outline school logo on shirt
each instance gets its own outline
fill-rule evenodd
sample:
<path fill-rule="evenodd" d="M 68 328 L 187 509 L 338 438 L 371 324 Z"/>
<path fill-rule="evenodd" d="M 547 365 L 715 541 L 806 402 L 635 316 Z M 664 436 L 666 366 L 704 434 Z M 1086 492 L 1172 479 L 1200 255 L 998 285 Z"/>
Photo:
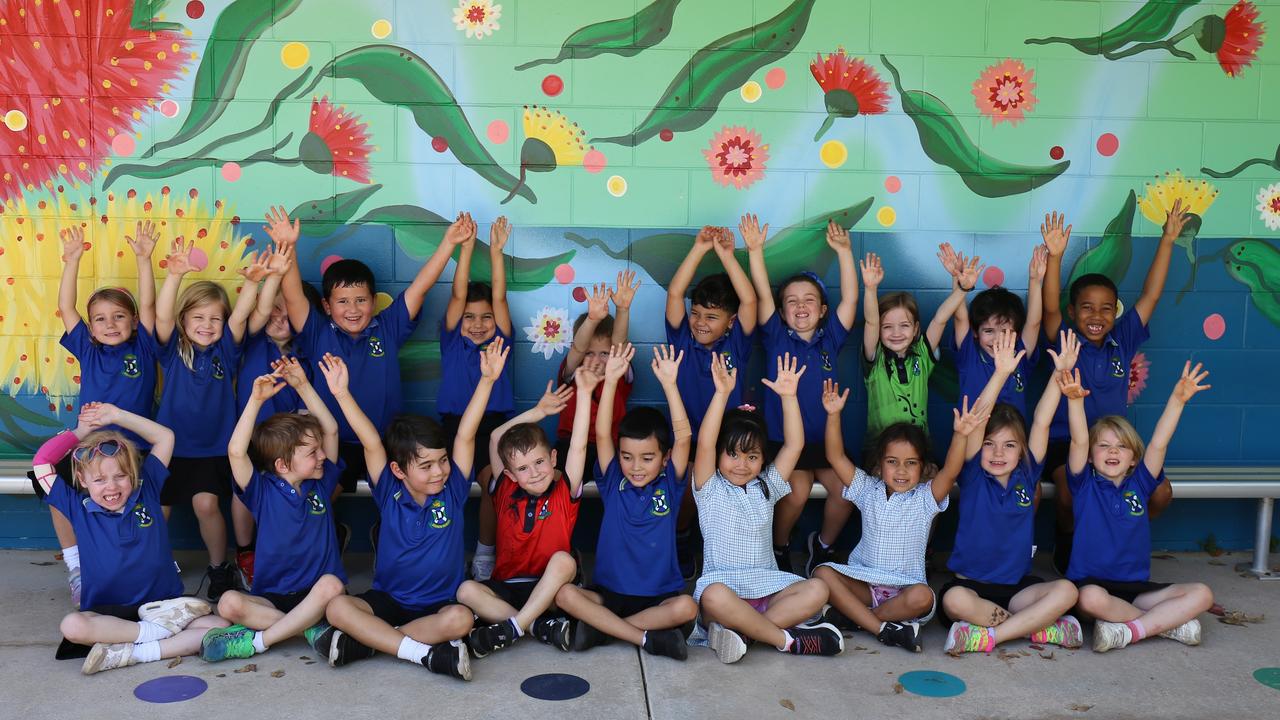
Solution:
<path fill-rule="evenodd" d="M 922 366 L 919 357 L 912 357 L 912 371 L 913 375 L 918 376 L 922 375 Z"/>
<path fill-rule="evenodd" d="M 1126 369 L 1120 357 L 1118 356 L 1112 356 L 1110 360 L 1110 369 L 1112 377 L 1121 378 L 1125 376 Z"/>
<path fill-rule="evenodd" d="M 1018 506 L 1024 508 L 1032 506 L 1032 498 L 1023 484 L 1019 483 L 1014 488 L 1015 499 Z"/>
<path fill-rule="evenodd" d="M 726 367 L 726 370 L 731 371 L 735 368 L 735 359 L 730 351 L 726 350 L 726 351 L 722 353 L 724 362 Z"/>
<path fill-rule="evenodd" d="M 451 521 L 447 514 L 446 507 L 442 501 L 438 499 L 433 501 L 430 507 L 431 518 L 430 522 L 430 526 L 434 528 L 439 529 L 447 527 Z"/>
<path fill-rule="evenodd" d="M 326 507 L 324 501 L 314 490 L 307 494 L 306 500 L 308 504 L 309 513 L 312 515 L 324 515 L 326 512 Z"/>
<path fill-rule="evenodd" d="M 651 515 L 660 517 L 670 514 L 670 509 L 665 492 L 661 489 L 657 489 L 651 497 L 652 506 L 651 511 Z"/>
<path fill-rule="evenodd" d="M 368 340 L 370 351 L 370 357 L 384 357 L 385 352 L 381 339 L 376 336 L 370 336 Z"/>
<path fill-rule="evenodd" d="M 1144 514 L 1144 506 L 1136 493 L 1132 491 L 1127 491 L 1122 495 L 1123 499 L 1128 506 L 1130 516 L 1140 516 Z"/>
<path fill-rule="evenodd" d="M 141 373 L 140 368 L 140 363 L 138 357 L 132 353 L 128 353 L 122 359 L 122 375 L 129 378 L 135 378 L 139 377 Z"/>
<path fill-rule="evenodd" d="M 1024 393 L 1025 388 L 1022 375 L 1020 370 L 1016 370 L 1013 376 L 1015 393 Z"/>
<path fill-rule="evenodd" d="M 543 500 L 539 509 L 537 518 L 539 521 L 547 519 L 552 515 L 549 506 L 549 500 Z"/>
<path fill-rule="evenodd" d="M 830 359 L 828 352 L 824 350 L 820 350 L 819 353 L 822 371 L 829 372 L 833 370 L 833 366 Z"/>
<path fill-rule="evenodd" d="M 143 504 L 137 503 L 133 509 L 132 513 L 137 519 L 138 523 L 137 528 L 147 528 L 153 525 L 153 519 Z"/>
<path fill-rule="evenodd" d="M 217 380 L 221 380 L 225 378 L 225 373 L 220 355 L 213 355 L 211 361 L 213 378 Z"/>

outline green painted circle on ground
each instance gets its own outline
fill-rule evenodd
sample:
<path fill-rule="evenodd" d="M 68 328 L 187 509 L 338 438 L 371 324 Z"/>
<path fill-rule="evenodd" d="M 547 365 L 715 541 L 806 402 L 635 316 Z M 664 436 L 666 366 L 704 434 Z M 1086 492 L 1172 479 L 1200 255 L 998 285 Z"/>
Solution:
<path fill-rule="evenodd" d="M 1276 667 L 1269 667 L 1255 670 L 1253 674 L 1254 679 L 1260 683 L 1273 689 L 1280 690 L 1280 668 Z"/>

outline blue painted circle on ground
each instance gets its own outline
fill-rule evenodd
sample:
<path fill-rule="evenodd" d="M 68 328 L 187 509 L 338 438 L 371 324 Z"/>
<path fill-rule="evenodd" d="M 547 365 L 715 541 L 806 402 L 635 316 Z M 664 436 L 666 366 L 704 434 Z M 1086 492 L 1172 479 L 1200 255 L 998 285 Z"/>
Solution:
<path fill-rule="evenodd" d="M 1280 667 L 1270 667 L 1268 668 L 1261 668 L 1254 671 L 1253 676 L 1255 680 L 1264 685 L 1274 689 L 1280 690 Z"/>
<path fill-rule="evenodd" d="M 158 703 L 169 703 L 185 701 L 197 697 L 206 691 L 208 685 L 202 678 L 186 675 L 177 675 L 156 678 L 145 682 L 137 686 L 134 691 L 134 696 L 145 702 Z"/>
<path fill-rule="evenodd" d="M 907 672 L 901 675 L 899 681 L 905 690 L 914 694 L 930 697 L 950 697 L 959 695 L 965 692 L 966 688 L 965 682 L 956 676 L 941 672 L 924 670 Z"/>
<path fill-rule="evenodd" d="M 578 676 L 561 673 L 548 673 L 529 677 L 521 683 L 521 691 L 532 698 L 554 701 L 570 700 L 586 694 L 590 689 L 589 682 Z"/>

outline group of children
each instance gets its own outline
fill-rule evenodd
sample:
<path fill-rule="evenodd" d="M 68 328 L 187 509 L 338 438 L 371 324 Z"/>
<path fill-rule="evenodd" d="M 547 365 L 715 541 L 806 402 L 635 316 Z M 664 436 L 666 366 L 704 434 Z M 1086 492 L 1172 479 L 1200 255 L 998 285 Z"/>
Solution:
<path fill-rule="evenodd" d="M 193 267 L 190 243 L 173 242 L 158 298 L 151 269 L 157 229 L 141 222 L 128 241 L 138 260 L 139 298 L 120 288 L 101 288 L 89 298 L 86 323 L 75 306 L 82 229 L 63 231 L 65 269 L 59 297 L 65 344 L 83 366 L 79 425 L 45 442 L 34 459 L 36 481 L 51 507 L 79 610 L 64 618 L 58 657 L 85 657 L 84 673 L 197 652 L 208 661 L 250 657 L 299 634 L 335 668 L 382 651 L 448 676 L 471 679 L 471 661 L 531 636 L 567 652 L 621 639 L 654 654 L 684 660 L 688 644 L 707 644 L 726 664 L 738 661 L 752 640 L 799 655 L 837 655 L 847 633 L 863 629 L 887 644 L 920 652 L 920 627 L 938 611 L 951 620 L 947 652 L 987 651 L 1012 638 L 1079 648 L 1084 636 L 1074 611 L 1096 621 L 1093 649 L 1104 652 L 1157 634 L 1194 645 L 1213 596 L 1205 585 L 1151 583 L 1148 519 L 1172 498 L 1161 467 L 1179 415 L 1208 373 L 1188 363 L 1147 446 L 1123 417 L 1130 359 L 1147 332 L 1186 212 L 1174 205 L 1138 302 L 1119 318 L 1116 285 L 1102 274 L 1074 280 L 1062 319 L 1059 275 L 1071 228 L 1057 213 L 1047 216 L 1031 262 L 1028 303 L 996 286 L 966 301 L 983 267 L 944 244 L 938 254 L 953 288 L 923 331 L 915 298 L 904 292 L 878 294 L 885 270 L 874 252 L 856 262 L 848 231 L 831 221 L 825 236 L 839 263 L 840 301 L 832 308 L 823 280 L 807 271 L 771 285 L 763 255 L 769 227 L 748 214 L 739 224 L 751 275 L 734 258 L 735 237 L 728 228 L 704 228 L 669 284 L 666 311 L 668 344 L 655 347 L 650 365 L 670 411 L 628 406 L 636 350 L 625 340 L 636 280 L 630 271 L 593 288 L 557 377 L 534 407 L 514 417 L 504 253 L 511 226 L 501 218 L 492 226 L 488 248 L 491 284 L 470 282 L 477 224 L 461 213 L 407 289 L 378 312 L 373 274 L 358 260 L 339 260 L 325 269 L 321 297 L 313 303 L 296 267 L 299 222 L 271 209 L 264 229 L 275 244 L 248 261 L 236 304 L 214 283 L 181 281 Z M 402 413 L 397 353 L 416 327 L 425 296 L 456 253 L 453 293 L 439 324 L 443 381 L 437 400 L 440 420 Z M 349 596 L 333 499 L 363 477 L 378 509 L 373 587 Z M 940 467 L 931 462 L 927 424 L 928 384 L 948 320 L 953 320 L 962 399 L 955 411 L 951 444 Z M 859 274 L 864 291 L 862 365 L 869 407 L 867 440 L 849 458 L 840 421 L 850 390 L 837 384 L 837 358 L 856 320 Z M 209 554 L 209 602 L 183 595 L 164 524 L 175 501 L 192 504 Z M 1041 474 L 1058 484 L 1058 553 L 1066 579 L 1047 581 L 1030 574 Z M 954 485 L 959 487 L 959 526 L 940 605 L 925 576 L 926 548 L 934 518 L 947 509 Z M 588 471 L 600 493 L 603 517 L 589 585 L 570 541 Z M 791 535 L 816 478 L 828 490 L 821 530 L 808 536 L 808 560 L 799 574 L 790 562 Z M 765 354 L 763 413 L 742 402 L 743 377 L 759 327 Z M 473 481 L 482 488 L 478 545 L 467 580 L 462 515 Z M 1041 324 L 1054 372 L 1027 426 L 1028 382 L 1041 345 Z M 831 548 L 856 506 L 862 538 L 843 563 Z M 702 535 L 702 572 L 687 595 L 693 519 Z M 238 557 L 232 569 L 220 501 L 230 494 Z M 726 271 L 701 279 L 685 297 L 707 252 L 715 253 Z M 539 423 L 560 414 L 555 442 Z M 157 366 L 163 367 L 163 391 L 153 413 Z"/>

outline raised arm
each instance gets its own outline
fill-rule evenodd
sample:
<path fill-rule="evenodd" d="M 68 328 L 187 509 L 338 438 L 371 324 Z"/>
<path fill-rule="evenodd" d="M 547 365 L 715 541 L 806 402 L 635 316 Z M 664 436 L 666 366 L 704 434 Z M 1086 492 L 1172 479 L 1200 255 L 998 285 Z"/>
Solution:
<path fill-rule="evenodd" d="M 1084 398 L 1091 393 L 1082 386 L 1078 369 L 1071 371 L 1065 370 L 1057 371 L 1055 376 L 1061 392 L 1068 400 L 1068 418 L 1070 433 L 1070 444 L 1068 454 L 1068 470 L 1073 474 L 1078 474 L 1084 471 L 1089 459 L 1089 432 L 1084 405 Z"/>
<path fill-rule="evenodd" d="M 841 299 L 836 308 L 836 316 L 846 330 L 851 329 L 855 320 L 858 296 L 857 274 L 849 232 L 833 220 L 829 220 L 826 235 L 827 244 L 835 251 L 839 266 Z"/>
<path fill-rule="evenodd" d="M 446 310 L 445 329 L 452 332 L 457 326 L 464 312 L 468 290 L 471 262 L 475 247 L 476 225 L 468 213 L 462 212 L 446 232 L 444 244 L 452 245 L 455 241 L 460 248 L 452 284 L 452 293 Z"/>
<path fill-rule="evenodd" d="M 1042 295 L 1042 329 L 1047 340 L 1052 342 L 1062 323 L 1061 293 L 1062 271 L 1062 261 L 1071 233 L 1071 225 L 1064 226 L 1065 216 L 1055 211 L 1046 215 L 1041 227 L 1041 233 L 1047 253 Z"/>
<path fill-rule="evenodd" d="M 302 400 L 308 412 L 320 423 L 322 430 L 321 447 L 327 457 L 336 463 L 339 455 L 338 423 L 313 387 L 299 361 L 295 357 L 278 358 L 271 363 L 275 374 L 283 378 Z"/>
<path fill-rule="evenodd" d="M 767 239 L 768 223 L 761 226 L 755 214 L 745 214 L 740 220 L 739 231 L 743 238 L 748 254 L 752 282 L 757 300 L 757 323 L 764 324 L 776 313 L 776 307 L 765 261 L 764 248 Z"/>
<path fill-rule="evenodd" d="M 561 382 L 568 382 L 574 378 L 576 369 L 580 366 L 590 347 L 590 343 L 598 326 L 608 315 L 608 308 L 610 292 L 606 283 L 598 283 L 593 288 L 588 300 L 588 309 L 586 317 L 575 332 L 564 362 Z"/>
<path fill-rule="evenodd" d="M 419 270 L 410 286 L 404 292 L 404 299 L 409 318 L 416 319 L 421 310 L 426 295 L 439 279 L 458 245 L 469 238 L 474 238 L 475 231 L 473 222 L 468 226 L 462 221 L 461 216 L 446 230 L 442 240 L 428 260 Z M 462 283 L 465 291 L 466 280 Z M 470 222 L 470 216 L 465 219 Z"/>
<path fill-rule="evenodd" d="M 1061 399 L 1062 393 L 1059 384 L 1051 377 L 1033 413 L 1033 418 L 1028 437 L 1028 452 L 1038 462 L 1044 461 L 1047 452 L 1049 431 Z M 1074 368 L 1078 355 L 1080 345 L 1077 337 L 1073 331 L 1069 329 L 1060 334 L 1059 346 L 1062 352 L 1057 352 L 1051 347 L 1046 350 L 1053 360 L 1055 369 L 1053 374 L 1056 375 L 1064 370 L 1069 371 Z"/>
<path fill-rule="evenodd" d="M 244 281 L 232 311 L 226 322 L 226 330 L 230 332 L 236 344 L 243 341 L 249 318 L 256 310 L 261 281 L 269 276 L 268 264 L 271 258 L 270 253 L 265 251 L 261 255 L 251 254 L 248 265 L 238 270 Z"/>
<path fill-rule="evenodd" d="M 84 252 L 84 230 L 77 224 L 59 231 L 62 242 L 62 258 L 64 265 L 59 287 L 58 304 L 59 314 L 64 324 L 65 331 L 69 333 L 82 321 L 77 308 L 77 285 L 79 264 Z"/>
<path fill-rule="evenodd" d="M 1025 349 L 1030 353 L 1034 351 L 1037 346 L 1040 336 L 1044 305 L 1043 300 L 1043 283 L 1047 267 L 1048 253 L 1046 246 L 1042 244 L 1034 248 L 1028 271 L 1028 288 L 1026 306 L 1026 317 L 1021 335 Z"/>
<path fill-rule="evenodd" d="M 253 475 L 253 465 L 249 455 L 249 448 L 257 417 L 263 404 L 286 386 L 276 374 L 258 376 L 254 381 L 251 395 L 234 428 L 227 446 L 228 459 L 236 485 L 244 490 L 248 485 Z"/>
<path fill-rule="evenodd" d="M 156 287 L 152 261 L 152 255 L 159 239 L 157 228 L 150 220 L 137 222 L 134 236 L 125 235 L 125 239 L 135 254 L 138 276 L 138 299 L 139 321 L 150 332 L 154 332 L 156 317 Z"/>
<path fill-rule="evenodd" d="M 256 304 L 248 322 L 248 332 L 252 335 L 261 331 L 270 320 L 283 277 L 291 270 L 294 255 L 292 246 L 281 247 L 276 246 L 263 253 L 267 256 L 268 273 L 261 286 Z"/>
<path fill-rule="evenodd" d="M 512 332 L 512 324 L 507 294 L 506 267 L 504 249 L 510 235 L 511 226 L 504 215 L 498 218 L 491 226 L 490 241 L 490 252 L 492 303 L 497 327 L 509 338 Z"/>
<path fill-rule="evenodd" d="M 673 275 L 668 285 L 666 307 L 666 321 L 672 327 L 680 327 L 686 313 L 685 297 L 699 264 L 708 251 L 712 250 L 711 227 L 704 227 L 699 231 L 690 250 Z"/>
<path fill-rule="evenodd" d="M 674 346 L 660 346 L 654 346 L 654 357 L 651 367 L 663 390 L 668 405 L 673 434 L 670 458 L 678 477 L 685 478 L 692 441 L 691 426 L 677 384 L 678 368 L 684 357 L 684 352 L 676 353 Z"/>
<path fill-rule="evenodd" d="M 990 412 L 990 407 L 981 398 L 969 407 L 967 396 L 963 401 L 961 409 L 954 409 L 953 435 L 949 449 L 943 465 L 931 482 L 930 488 L 935 501 L 940 505 L 950 492 L 969 455 L 968 450 L 974 443 L 973 437 L 977 435 L 979 446 Z"/>
<path fill-rule="evenodd" d="M 850 391 L 847 387 L 842 393 L 837 383 L 831 378 L 824 379 L 822 402 L 827 414 L 825 433 L 825 445 L 826 459 L 841 482 L 847 487 L 856 473 L 856 466 L 845 453 L 841 422 L 841 414 L 846 404 Z"/>
<path fill-rule="evenodd" d="M 611 337 L 611 344 L 619 344 L 628 342 L 630 310 L 636 291 L 642 282 L 636 279 L 636 272 L 629 269 L 618 273 L 615 289 L 611 293 L 610 297 L 615 307 L 615 315 L 613 331 Z"/>
<path fill-rule="evenodd" d="M 1181 234 L 1188 219 L 1188 208 L 1183 207 L 1181 199 L 1175 199 L 1174 204 L 1168 213 L 1163 228 L 1163 232 L 1154 257 L 1145 279 L 1141 294 L 1134 306 L 1144 325 L 1148 323 L 1160 299 L 1168 273 L 1174 243 Z"/>
<path fill-rule="evenodd" d="M 296 219 L 291 221 L 283 207 L 270 207 L 266 215 L 264 230 L 273 241 L 277 253 L 287 251 L 293 258 L 281 277 L 280 285 L 291 327 L 296 332 L 301 332 L 312 309 L 303 289 L 303 283 L 297 261 L 296 245 L 300 234 L 300 221 Z"/>
<path fill-rule="evenodd" d="M 364 412 L 349 391 L 349 372 L 344 360 L 330 353 L 326 353 L 318 363 L 331 394 L 335 399 L 363 449 L 369 483 L 371 487 L 377 484 L 388 462 L 387 453 L 377 428 Z"/>
<path fill-rule="evenodd" d="M 973 403 L 974 410 L 981 407 L 989 410 L 994 407 L 1005 384 L 1025 355 L 1025 351 L 1016 350 L 1016 335 L 1011 331 L 1003 331 L 997 338 L 992 348 L 994 371 L 978 398 Z M 985 423 L 975 431 L 968 434 L 969 441 L 961 460 L 970 459 L 979 451 L 984 440 Z M 968 401 L 966 396 L 965 401 L 966 406 Z"/>
<path fill-rule="evenodd" d="M 774 458 L 773 464 L 783 479 L 788 481 L 804 447 L 804 426 L 799 403 L 796 395 L 800 378 L 806 370 L 805 366 L 797 367 L 799 359 L 786 353 L 777 359 L 777 372 L 775 380 L 761 379 L 762 383 L 779 395 L 782 404 L 784 441 Z"/>
<path fill-rule="evenodd" d="M 963 256 L 955 251 L 949 243 L 940 243 L 937 256 L 942 264 L 953 278 L 953 289 L 958 281 L 958 276 L 964 272 L 964 263 Z M 953 339 L 953 347 L 958 350 L 963 340 L 970 331 L 970 325 L 967 305 L 967 301 L 962 301 L 953 315 L 954 334 Z"/>
<path fill-rule="evenodd" d="M 575 412 L 569 447 L 565 461 L 564 474 L 568 480 L 571 497 L 579 497 L 581 487 L 583 483 L 588 443 L 591 426 L 590 406 L 588 402 L 585 407 L 579 407 Z M 579 398 L 590 398 L 601 379 L 599 375 L 585 367 L 579 367 L 575 374 L 576 392 Z"/>
<path fill-rule="evenodd" d="M 716 447 L 719 433 L 728 400 L 737 380 L 737 366 L 729 370 L 722 354 L 712 352 L 711 372 L 715 390 L 701 424 L 698 436 L 693 469 L 693 487 L 698 490 L 711 478 L 717 468 L 718 454 Z"/>
<path fill-rule="evenodd" d="M 175 443 L 173 430 L 147 418 L 127 411 L 107 403 L 95 403 L 89 421 L 98 426 L 115 425 L 133 432 L 151 445 L 150 455 L 167 467 L 171 459 Z"/>
<path fill-rule="evenodd" d="M 171 252 L 166 259 L 167 275 L 157 298 L 155 334 L 157 341 L 162 345 L 168 343 L 175 329 L 176 317 L 176 303 L 179 289 L 184 275 L 194 269 L 191 264 L 190 256 L 194 245 L 194 240 L 185 243 L 181 238 L 176 238 L 171 247 Z"/>
<path fill-rule="evenodd" d="M 1200 384 L 1208 377 L 1209 372 L 1202 370 L 1202 364 L 1198 363 L 1193 368 L 1190 361 L 1186 361 L 1180 379 L 1174 387 L 1168 402 L 1154 429 L 1146 448 L 1143 461 L 1153 477 L 1158 477 L 1163 469 L 1168 448 L 1185 405 L 1198 393 L 1210 389 L 1211 385 Z"/>
<path fill-rule="evenodd" d="M 938 308 L 926 330 L 926 339 L 932 351 L 938 348 L 947 323 L 959 308 L 965 304 L 967 293 L 973 290 L 984 266 L 980 265 L 980 258 L 975 256 L 966 260 L 960 255 L 963 265 L 959 274 L 953 276 L 952 292 Z"/>
<path fill-rule="evenodd" d="M 480 357 L 480 378 L 476 388 L 460 419 L 452 450 L 453 464 L 467 477 L 474 469 L 475 443 L 480 424 L 489 402 L 493 387 L 501 375 L 510 351 L 510 346 L 505 346 L 502 336 L 497 336 L 485 348 Z"/>
<path fill-rule="evenodd" d="M 864 334 L 863 351 L 864 359 L 868 362 L 874 361 L 879 344 L 880 330 L 880 313 L 878 307 L 878 287 L 884 276 L 882 264 L 877 254 L 869 252 L 860 264 L 860 271 L 862 276 L 864 292 Z"/>
<path fill-rule="evenodd" d="M 737 320 L 745 334 L 751 334 L 757 325 L 759 310 L 757 292 L 736 258 L 734 251 L 735 239 L 732 231 L 727 228 L 716 228 L 713 247 L 724 268 L 739 299 L 739 306 L 736 314 Z"/>
<path fill-rule="evenodd" d="M 492 471 L 492 477 L 496 478 L 503 472 L 504 466 L 501 456 L 497 450 L 501 437 L 512 427 L 518 424 L 540 422 L 545 418 L 559 414 L 567 405 L 567 401 L 574 393 L 573 387 L 563 385 L 556 389 L 554 381 L 548 381 L 545 392 L 536 405 L 511 419 L 493 431 L 490 437 L 490 460 Z"/>
<path fill-rule="evenodd" d="M 612 432 L 613 414 L 612 410 L 616 393 L 617 384 L 626 373 L 635 354 L 635 348 L 628 343 L 611 345 L 610 354 L 604 369 L 604 378 L 594 426 L 596 441 L 597 463 L 602 470 L 607 468 L 616 455 Z M 575 424 L 578 417 L 575 413 Z"/>

